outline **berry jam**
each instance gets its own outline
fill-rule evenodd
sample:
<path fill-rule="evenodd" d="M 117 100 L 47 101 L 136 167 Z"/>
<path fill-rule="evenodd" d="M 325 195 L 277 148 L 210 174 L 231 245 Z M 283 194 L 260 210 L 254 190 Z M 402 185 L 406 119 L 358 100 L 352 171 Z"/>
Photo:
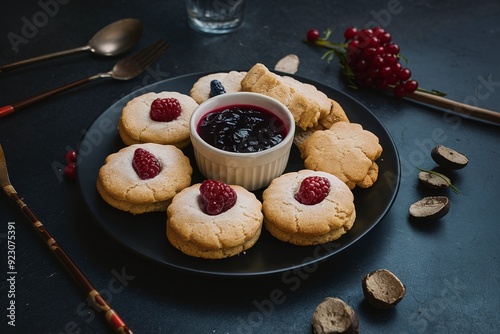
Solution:
<path fill-rule="evenodd" d="M 201 119 L 197 127 L 197 132 L 204 141 L 217 148 L 225 151 L 241 153 L 249 153 L 263 151 L 279 144 L 285 137 L 287 133 L 286 127 L 282 120 L 270 112 L 262 108 L 249 105 L 234 105 L 209 112 Z"/>

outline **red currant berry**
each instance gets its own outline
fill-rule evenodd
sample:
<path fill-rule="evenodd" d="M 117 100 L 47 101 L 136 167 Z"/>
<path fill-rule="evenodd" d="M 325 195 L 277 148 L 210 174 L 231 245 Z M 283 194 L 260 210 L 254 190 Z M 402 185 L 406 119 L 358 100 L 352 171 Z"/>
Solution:
<path fill-rule="evenodd" d="M 70 163 L 66 165 L 64 169 L 64 174 L 67 178 L 72 179 L 74 179 L 76 176 L 76 167 L 75 163 Z"/>
<path fill-rule="evenodd" d="M 390 66 L 385 66 L 381 68 L 380 68 L 379 72 L 381 77 L 386 78 L 392 75 L 392 70 Z"/>
<path fill-rule="evenodd" d="M 367 73 L 368 77 L 375 78 L 379 77 L 379 69 L 375 67 L 370 67 L 369 69 L 368 67 Z"/>
<path fill-rule="evenodd" d="M 65 160 L 67 164 L 74 163 L 76 163 L 76 150 L 71 150 L 67 152 L 65 156 Z"/>
<path fill-rule="evenodd" d="M 369 59 L 373 58 L 376 54 L 376 49 L 372 47 L 369 47 L 364 49 L 362 55 L 363 58 L 368 60 Z"/>
<path fill-rule="evenodd" d="M 377 89 L 382 90 L 386 89 L 388 87 L 388 83 L 387 79 L 379 79 L 376 81 L 376 85 Z"/>
<path fill-rule="evenodd" d="M 373 29 L 372 27 L 373 34 L 378 37 L 380 35 L 385 33 L 385 30 L 381 27 L 374 27 Z"/>
<path fill-rule="evenodd" d="M 396 55 L 392 54 L 386 54 L 383 56 L 384 64 L 385 65 L 391 65 L 399 61 Z"/>
<path fill-rule="evenodd" d="M 313 43 L 319 39 L 320 38 L 320 34 L 318 30 L 316 29 L 310 29 L 307 33 L 307 41 Z"/>
<path fill-rule="evenodd" d="M 404 83 L 398 83 L 394 88 L 393 92 L 395 96 L 399 98 L 404 96 L 405 92 L 405 88 Z"/>
<path fill-rule="evenodd" d="M 416 91 L 418 87 L 418 82 L 415 80 L 409 80 L 405 82 L 404 87 L 405 92 L 411 93 L 412 92 Z"/>
<path fill-rule="evenodd" d="M 399 73 L 401 71 L 402 67 L 401 63 L 398 62 L 391 65 L 392 72 L 393 71 L 395 73 Z"/>
<path fill-rule="evenodd" d="M 381 56 L 383 56 L 385 52 L 385 48 L 383 46 L 380 46 L 376 47 L 376 55 Z"/>
<path fill-rule="evenodd" d="M 386 32 L 382 34 L 379 34 L 377 37 L 379 38 L 381 45 L 385 45 L 389 43 L 390 43 L 391 39 L 392 38 L 390 33 Z"/>
<path fill-rule="evenodd" d="M 360 35 L 361 34 L 366 37 L 370 37 L 373 36 L 373 30 L 371 29 L 363 29 L 360 31 Z"/>
<path fill-rule="evenodd" d="M 361 71 L 366 69 L 367 67 L 367 61 L 363 59 L 362 59 L 358 61 L 355 66 L 355 69 Z"/>
<path fill-rule="evenodd" d="M 371 37 L 372 37 L 373 33 L 370 29 L 362 29 L 356 36 L 356 37 L 360 44 L 361 48 L 365 48 L 369 46 Z"/>
<path fill-rule="evenodd" d="M 388 85 L 396 85 L 399 81 L 399 80 L 396 75 L 392 74 L 394 75 L 392 75 L 388 78 L 387 79 Z"/>
<path fill-rule="evenodd" d="M 379 46 L 380 45 L 380 41 L 377 37 L 373 36 L 369 38 L 368 43 L 368 47 L 375 48 Z"/>
<path fill-rule="evenodd" d="M 348 43 L 347 52 L 350 55 L 358 55 L 361 51 L 360 43 L 358 40 L 354 40 Z"/>
<path fill-rule="evenodd" d="M 407 68 L 403 68 L 398 74 L 398 79 L 402 81 L 404 81 L 408 80 L 411 76 L 411 71 Z"/>
<path fill-rule="evenodd" d="M 383 58 L 380 56 L 375 56 L 371 61 L 372 66 L 377 67 L 379 68 L 383 66 L 384 62 Z"/>
<path fill-rule="evenodd" d="M 391 43 L 385 46 L 385 52 L 388 54 L 396 55 L 399 54 L 400 50 L 400 46 L 394 43 Z"/>
<path fill-rule="evenodd" d="M 358 32 L 358 29 L 355 27 L 350 27 L 345 30 L 344 35 L 345 40 L 350 40 L 354 39 L 354 38 Z"/>

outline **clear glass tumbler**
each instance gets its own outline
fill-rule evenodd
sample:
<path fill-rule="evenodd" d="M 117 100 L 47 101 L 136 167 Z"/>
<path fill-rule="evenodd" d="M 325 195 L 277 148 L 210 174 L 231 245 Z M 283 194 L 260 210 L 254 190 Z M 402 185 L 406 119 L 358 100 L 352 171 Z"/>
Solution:
<path fill-rule="evenodd" d="M 222 34 L 232 32 L 242 25 L 245 0 L 186 0 L 186 5 L 189 25 L 196 31 L 213 34 Z"/>

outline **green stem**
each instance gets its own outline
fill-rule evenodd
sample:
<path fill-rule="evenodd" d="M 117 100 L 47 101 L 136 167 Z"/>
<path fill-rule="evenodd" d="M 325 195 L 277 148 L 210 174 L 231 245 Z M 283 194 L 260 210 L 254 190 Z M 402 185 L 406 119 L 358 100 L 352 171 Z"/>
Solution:
<path fill-rule="evenodd" d="M 433 174 L 443 179 L 452 189 L 456 194 L 459 194 L 460 192 L 444 175 L 438 172 L 432 170 L 428 170 L 417 167 L 415 167 L 419 170 L 423 172 L 427 172 L 428 173 Z"/>
<path fill-rule="evenodd" d="M 430 90 L 423 88 L 419 87 L 418 86 L 417 91 L 433 95 L 441 96 L 442 97 L 446 96 L 446 93 L 438 91 L 434 89 Z"/>
<path fill-rule="evenodd" d="M 347 46 L 347 44 L 343 43 L 333 43 L 327 40 L 323 39 L 319 39 L 314 42 L 314 45 L 320 46 L 326 48 L 337 51 L 341 52 L 345 52 L 345 50 Z"/>

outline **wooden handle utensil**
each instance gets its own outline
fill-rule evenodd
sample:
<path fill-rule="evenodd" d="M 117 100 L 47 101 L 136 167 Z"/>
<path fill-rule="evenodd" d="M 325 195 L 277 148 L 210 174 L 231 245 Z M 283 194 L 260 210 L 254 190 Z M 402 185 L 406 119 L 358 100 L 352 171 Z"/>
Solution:
<path fill-rule="evenodd" d="M 409 99 L 438 107 L 444 109 L 449 110 L 461 115 L 468 116 L 483 120 L 497 124 L 500 124 L 500 112 L 497 112 L 461 103 L 439 96 L 423 92 L 416 91 L 416 92 L 406 94 L 405 97 Z"/>
<path fill-rule="evenodd" d="M 80 270 L 77 266 L 35 215 L 20 197 L 10 182 L 7 169 L 6 161 L 2 147 L 0 144 L 0 185 L 9 198 L 13 200 L 19 208 L 31 222 L 34 229 L 40 237 L 44 240 L 46 245 L 71 275 L 85 295 L 103 315 L 107 322 L 115 332 L 123 334 L 132 334 L 131 330 L 120 317 L 109 305 Z"/>

